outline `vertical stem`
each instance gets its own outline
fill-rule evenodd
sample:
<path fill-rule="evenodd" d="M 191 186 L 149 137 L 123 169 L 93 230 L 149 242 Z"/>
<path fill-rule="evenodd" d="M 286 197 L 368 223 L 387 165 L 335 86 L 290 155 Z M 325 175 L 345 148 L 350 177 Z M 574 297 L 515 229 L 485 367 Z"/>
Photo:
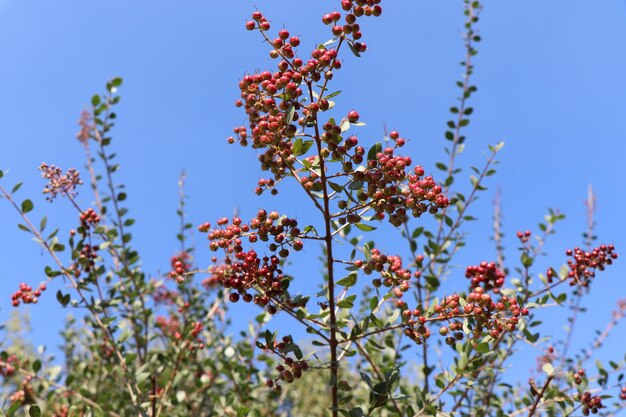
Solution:
<path fill-rule="evenodd" d="M 324 241 L 325 241 L 328 285 L 328 292 L 330 331 L 330 372 L 331 394 L 331 413 L 332 417 L 338 417 L 338 370 L 339 366 L 337 352 L 337 340 L 335 292 L 334 271 L 333 244 L 332 226 L 331 224 L 332 220 L 325 163 L 325 159 L 322 153 L 322 144 L 317 117 L 316 115 L 315 132 L 315 139 L 320 166 L 320 179 L 322 183 L 324 223 L 325 232 Z M 313 102 L 313 83 L 310 80 L 307 85 Z"/>

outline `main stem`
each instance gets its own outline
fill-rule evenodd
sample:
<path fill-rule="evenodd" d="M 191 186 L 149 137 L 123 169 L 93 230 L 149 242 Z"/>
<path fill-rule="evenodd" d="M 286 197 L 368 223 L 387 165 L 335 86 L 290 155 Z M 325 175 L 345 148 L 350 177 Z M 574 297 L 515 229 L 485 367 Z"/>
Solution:
<path fill-rule="evenodd" d="M 331 413 L 332 417 L 338 417 L 338 376 L 339 366 L 337 352 L 337 326 L 335 298 L 334 265 L 333 250 L 332 239 L 333 241 L 332 228 L 332 217 L 330 209 L 330 201 L 328 189 L 327 178 L 325 170 L 325 160 L 322 154 L 322 142 L 316 115 L 315 132 L 315 139 L 320 167 L 320 179 L 322 183 L 323 199 L 323 212 L 324 218 L 326 255 L 328 286 L 328 294 L 330 329 L 330 374 L 331 396 Z M 308 90 L 312 92 L 313 87 L 312 82 L 308 82 Z M 311 92 L 311 101 L 313 101 L 313 97 Z"/>

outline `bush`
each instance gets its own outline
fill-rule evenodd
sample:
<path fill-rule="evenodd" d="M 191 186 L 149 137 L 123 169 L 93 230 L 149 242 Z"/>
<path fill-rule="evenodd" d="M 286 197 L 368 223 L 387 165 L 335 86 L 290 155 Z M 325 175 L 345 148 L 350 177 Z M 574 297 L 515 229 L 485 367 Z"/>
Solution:
<path fill-rule="evenodd" d="M 67 235 L 47 229 L 47 217 L 32 221 L 33 200 L 18 200 L 19 184 L 0 191 L 21 217 L 19 228 L 30 234 L 51 258 L 40 284 L 22 283 L 12 296 L 12 305 L 36 304 L 54 281 L 64 281 L 71 289 L 55 292 L 60 305 L 80 311 L 76 318 L 69 317 L 63 336 L 64 366 L 28 345 L 17 333 L 20 318 L 11 320 L 0 362 L 6 415 L 96 416 L 287 416 L 291 415 L 372 416 L 471 416 L 609 414 L 621 409 L 626 390 L 621 381 L 625 360 L 589 363 L 611 330 L 626 313 L 626 302 L 622 301 L 606 328 L 590 338 L 591 348 L 572 356 L 570 339 L 584 299 L 598 274 L 619 258 L 613 245 L 594 242 L 595 197 L 591 189 L 586 203 L 589 220 L 584 247 L 565 247 L 565 258 L 549 257 L 553 266 L 541 271 L 535 265 L 562 214 L 552 209 L 537 231 L 518 231 L 514 239 L 520 260 L 505 260 L 500 206 L 496 198 L 493 232 L 497 255 L 465 267 L 465 284 L 449 285 L 445 278 L 458 275 L 454 257 L 470 242 L 462 230 L 475 219 L 470 212 L 492 174 L 503 142 L 490 146 L 486 161 L 469 175 L 470 188 L 460 185 L 464 172 L 458 160 L 466 145 L 465 130 L 471 119 L 473 59 L 480 39 L 476 27 L 482 6 L 476 1 L 465 1 L 463 77 L 457 83 L 460 92 L 445 133 L 445 161 L 426 168 L 401 152 L 408 140 L 397 131 L 385 132 L 382 142 L 373 143 L 356 136 L 363 123 L 357 109 L 339 114 L 333 109 L 340 93 L 332 79 L 343 68 L 343 54 L 366 54 L 361 23 L 382 14 L 380 0 L 342 0 L 341 9 L 322 16 L 333 37 L 316 48 L 307 59 L 297 53 L 301 40 L 283 28 L 275 34 L 267 17 L 257 10 L 244 26 L 266 40 L 277 68 L 245 75 L 239 83 L 241 98 L 235 104 L 246 112 L 247 125 L 236 127 L 228 141 L 256 149 L 264 178 L 258 181 L 256 193 L 282 196 L 281 189 L 298 190 L 314 210 L 313 220 L 305 225 L 299 215 L 261 209 L 248 221 L 236 215 L 197 225 L 213 256 L 198 255 L 189 238 L 193 228 L 185 213 L 184 175 L 180 180 L 178 251 L 171 259 L 171 272 L 153 279 L 133 245 L 132 220 L 125 205 L 126 190 L 118 184 L 111 137 L 122 78 L 108 81 L 105 93 L 92 96 L 91 109 L 81 114 L 78 141 L 85 148 L 87 173 L 41 164 L 47 200 L 65 199 L 76 212 L 77 222 Z M 527 383 L 512 384 L 506 370 L 523 343 L 538 349 L 541 375 Z M 569 330 L 563 342 L 543 335 L 540 309 L 557 308 L 569 321 Z M 319 293 L 306 294 L 297 275 L 306 273 L 290 261 L 302 255 L 306 269 L 313 270 L 311 253 L 321 245 Z M 251 320 L 248 330 L 232 324 L 234 303 L 254 304 Z M 393 233 L 408 257 L 385 251 L 385 238 Z M 76 194 L 86 183 L 93 189 L 93 208 Z"/>

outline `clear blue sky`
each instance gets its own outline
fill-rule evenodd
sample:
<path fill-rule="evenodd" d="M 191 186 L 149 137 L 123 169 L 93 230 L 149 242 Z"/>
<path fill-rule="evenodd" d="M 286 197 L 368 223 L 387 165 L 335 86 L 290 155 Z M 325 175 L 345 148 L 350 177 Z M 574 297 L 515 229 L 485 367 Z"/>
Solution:
<path fill-rule="evenodd" d="M 39 193 L 43 185 L 36 168 L 42 162 L 83 169 L 82 149 L 74 139 L 77 118 L 94 92 L 102 91 L 105 81 L 116 75 L 125 79 L 113 145 L 122 166 L 120 176 L 128 187 L 130 214 L 139 219 L 133 233 L 148 271 L 165 271 L 175 248 L 177 178 L 182 168 L 188 171 L 189 219 L 196 224 L 231 214 L 237 206 L 246 218 L 260 206 L 304 213 L 293 193 L 274 199 L 256 197 L 252 191 L 260 175 L 253 151 L 225 144 L 233 126 L 244 123 L 242 111 L 231 105 L 238 96 L 237 82 L 244 72 L 271 66 L 265 44 L 242 26 L 256 6 L 271 18 L 274 30 L 284 26 L 303 39 L 302 53 L 329 38 L 328 28 L 321 26 L 320 15 L 334 9 L 338 1 L 306 2 L 267 0 L 222 2 L 126 1 L 88 2 L 73 0 L 0 0 L 0 169 L 11 171 L 2 184 L 26 181 L 20 196 L 36 196 L 35 218 L 49 211 L 49 224 L 69 229 L 75 217 L 64 202 L 47 203 Z M 479 28 L 484 41 L 479 46 L 474 80 L 479 90 L 470 103 L 475 108 L 461 165 L 481 165 L 488 144 L 505 140 L 498 174 L 489 181 L 490 190 L 472 210 L 482 220 L 467 229 L 474 243 L 459 256 L 459 267 L 494 258 L 493 245 L 489 242 L 493 189 L 502 188 L 504 221 L 509 249 L 515 249 L 514 232 L 521 229 L 534 229 L 549 207 L 558 208 L 568 216 L 545 249 L 553 255 L 551 265 L 561 265 L 565 248 L 580 244 L 585 222 L 584 200 L 588 184 L 593 184 L 598 196 L 597 231 L 601 241 L 613 243 L 626 255 L 626 224 L 623 213 L 626 178 L 621 171 L 626 149 L 626 82 L 626 3 L 622 0 L 587 1 L 566 0 L 510 2 L 486 1 Z M 384 123 L 411 139 L 406 148 L 418 162 L 435 172 L 434 163 L 443 159 L 443 131 L 457 92 L 454 83 L 460 77 L 462 1 L 414 1 L 385 1 L 383 17 L 369 20 L 363 30 L 369 49 L 360 62 L 349 56 L 334 83 L 344 91 L 337 101 L 339 110 L 357 109 L 368 126 L 359 130 L 361 139 L 379 140 Z M 0 202 L 0 301 L 0 320 L 9 316 L 9 297 L 20 282 L 39 283 L 46 257 L 15 224 L 18 219 L 8 205 Z M 618 298 L 626 296 L 626 264 L 622 261 L 601 275 L 588 302 L 597 323 L 608 320 Z M 32 311 L 36 343 L 56 344 L 64 315 L 52 294 L 63 285 L 59 281 Z M 622 356 L 615 341 L 626 338 L 626 325 L 619 326 L 607 351 Z M 555 336 L 564 334 L 559 326 L 550 329 Z M 524 369 L 535 367 L 532 358 Z"/>

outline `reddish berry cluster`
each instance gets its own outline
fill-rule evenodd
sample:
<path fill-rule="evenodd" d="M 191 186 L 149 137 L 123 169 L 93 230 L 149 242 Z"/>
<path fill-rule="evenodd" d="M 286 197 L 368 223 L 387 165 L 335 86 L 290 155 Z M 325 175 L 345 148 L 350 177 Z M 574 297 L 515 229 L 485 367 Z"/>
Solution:
<path fill-rule="evenodd" d="M 176 305 L 181 295 L 176 291 L 168 289 L 165 285 L 159 285 L 155 290 L 152 295 L 153 299 L 156 304 L 171 305 Z"/>
<path fill-rule="evenodd" d="M 582 369 L 577 370 L 579 371 L 573 372 L 573 378 L 574 382 L 576 385 L 580 385 L 582 383 L 582 379 L 585 375 L 585 371 L 586 370 Z"/>
<path fill-rule="evenodd" d="M 265 308 L 273 315 L 277 312 L 276 306 L 271 303 L 272 298 L 279 298 L 284 294 L 286 289 L 285 278 L 280 268 L 281 260 L 276 256 L 259 258 L 254 249 L 247 252 L 239 252 L 235 254 L 235 261 L 228 258 L 225 264 L 217 266 L 211 269 L 212 275 L 223 287 L 232 290 L 229 296 L 230 302 L 237 302 L 241 298 L 245 303 L 253 302 Z M 254 289 L 260 293 L 254 296 L 249 292 Z"/>
<path fill-rule="evenodd" d="M 211 250 L 216 251 L 221 248 L 229 255 L 243 252 L 242 238 L 246 237 L 251 244 L 260 240 L 264 242 L 274 240 L 268 246 L 270 251 L 275 252 L 282 258 L 286 258 L 289 254 L 288 246 L 299 252 L 303 247 L 303 242 L 299 239 L 301 232 L 297 225 L 297 220 L 280 215 L 276 211 L 268 213 L 264 210 L 259 210 L 256 216 L 246 225 L 239 217 L 234 217 L 231 222 L 226 218 L 220 219 L 217 223 L 221 228 L 212 230 L 210 223 L 204 223 L 198 229 L 202 232 L 207 232 Z"/>
<path fill-rule="evenodd" d="M 95 245 L 84 244 L 80 250 L 78 257 L 78 261 L 71 267 L 74 271 L 76 278 L 80 275 L 81 270 L 86 273 L 89 273 L 93 271 L 95 266 L 95 261 L 98 256 L 99 246 Z"/>
<path fill-rule="evenodd" d="M 378 153 L 375 158 L 368 161 L 367 169 L 363 171 L 355 171 L 351 174 L 352 184 L 363 184 L 364 188 L 358 193 L 357 198 L 362 204 L 372 206 L 376 212 L 375 218 L 382 219 L 388 214 L 390 223 L 395 226 L 399 226 L 407 221 L 409 213 L 417 218 L 427 211 L 432 214 L 437 213 L 438 209 L 447 207 L 449 202 L 442 192 L 442 187 L 437 184 L 431 176 L 424 177 L 424 169 L 420 166 L 415 167 L 412 173 L 407 173 L 407 168 L 411 166 L 412 158 L 394 155 L 395 148 L 389 147 Z M 357 222 L 361 220 L 358 215 L 353 215 L 354 219 L 346 218 L 348 222 Z M 404 185 L 405 180 L 409 183 Z"/>
<path fill-rule="evenodd" d="M 39 168 L 42 173 L 42 177 L 48 181 L 47 185 L 44 188 L 43 193 L 50 195 L 46 198 L 51 202 L 57 195 L 74 197 L 76 194 L 76 186 L 82 184 L 78 171 L 72 168 L 63 175 L 61 168 L 42 163 Z"/>
<path fill-rule="evenodd" d="M 15 368 L 19 366 L 19 362 L 15 354 L 12 354 L 7 357 L 6 361 L 0 360 L 0 376 L 5 377 L 9 377 L 15 374 L 16 370 Z"/>
<path fill-rule="evenodd" d="M 476 321 L 476 325 L 473 331 L 475 336 L 482 335 L 483 331 L 489 331 L 489 335 L 493 338 L 497 338 L 506 331 L 513 332 L 519 322 L 519 317 L 529 315 L 528 309 L 519 306 L 517 300 L 513 297 L 502 296 L 500 301 L 496 302 L 480 287 L 476 287 L 467 297 L 467 303 L 463 307 L 464 313 L 472 315 Z M 508 313 L 510 317 L 505 316 Z"/>
<path fill-rule="evenodd" d="M 13 393 L 8 397 L 10 402 L 14 403 L 18 402 L 23 404 L 34 403 L 35 393 L 32 384 L 31 384 L 33 377 L 32 375 L 27 375 L 21 382 L 21 389 Z"/>
<path fill-rule="evenodd" d="M 93 208 L 89 208 L 80 215 L 80 220 L 81 224 L 85 229 L 89 229 L 92 225 L 95 225 L 100 222 L 100 217 Z"/>
<path fill-rule="evenodd" d="M 614 250 L 614 245 L 604 245 L 604 244 L 590 251 L 584 251 L 578 248 L 570 249 L 566 251 L 566 255 L 573 257 L 573 260 L 568 260 L 567 263 L 570 269 L 568 276 L 570 279 L 570 285 L 574 285 L 578 284 L 584 287 L 586 287 L 595 275 L 595 270 L 603 271 L 607 265 L 611 265 L 614 260 L 618 258 L 618 254 Z"/>
<path fill-rule="evenodd" d="M 333 35 L 339 37 L 345 38 L 356 52 L 365 52 L 367 48 L 366 44 L 358 41 L 362 36 L 360 25 L 356 22 L 358 18 L 364 16 L 380 16 L 382 13 L 382 7 L 379 5 L 382 0 L 342 0 L 341 5 L 342 9 L 349 13 L 345 15 L 344 24 L 339 23 L 342 14 L 336 11 L 327 14 L 322 17 L 322 22 L 327 25 L 333 25 L 331 30 Z"/>
<path fill-rule="evenodd" d="M 333 72 L 341 68 L 341 63 L 337 58 L 338 50 L 321 46 L 312 51 L 310 57 L 306 62 L 297 56 L 294 49 L 300 45 L 300 39 L 284 29 L 280 30 L 277 37 L 272 40 L 266 33 L 270 28 L 270 23 L 261 12 L 255 11 L 246 25 L 247 30 L 258 29 L 274 49 L 270 51 L 271 58 L 280 58 L 276 72 L 265 71 L 244 76 L 239 85 L 241 92 L 241 99 L 236 102 L 237 107 L 244 107 L 249 120 L 249 131 L 244 125 L 234 129 L 235 136 L 227 139 L 231 143 L 237 141 L 245 147 L 248 143 L 248 137 L 252 136 L 252 147 L 266 149 L 265 153 L 259 156 L 262 169 L 271 171 L 277 180 L 281 178 L 294 166 L 293 144 L 291 140 L 296 134 L 297 126 L 310 127 L 317 123 L 316 113 L 331 109 L 331 104 L 328 99 L 321 96 L 307 104 L 300 100 L 303 95 L 302 84 L 310 88 L 312 84 L 321 80 L 329 80 L 333 78 Z M 327 24 L 334 23 L 332 31 L 337 36 L 346 41 L 356 53 L 366 51 L 366 45 L 356 41 L 362 37 L 357 18 L 361 16 L 379 16 L 382 12 L 379 0 L 359 1 L 342 1 L 342 8 L 346 11 L 345 24 L 341 26 L 337 24 L 341 18 L 342 14 L 336 11 L 323 16 L 323 22 Z M 257 187 L 257 193 L 262 193 L 265 188 L 270 188 L 275 185 L 265 182 Z M 352 111 L 347 118 L 356 122 L 359 115 Z"/>
<path fill-rule="evenodd" d="M 275 187 L 276 183 L 274 179 L 261 179 L 258 181 L 258 185 L 255 191 L 257 195 L 261 195 L 265 190 L 272 190 L 270 191 L 272 195 L 277 195 L 278 191 Z"/>
<path fill-rule="evenodd" d="M 592 396 L 590 392 L 585 391 L 582 395 L 580 400 L 583 405 L 582 410 L 582 414 L 587 417 L 590 413 L 597 414 L 600 408 L 601 409 L 605 407 L 602 403 L 602 398 L 599 396 Z"/>
<path fill-rule="evenodd" d="M 470 284 L 470 288 L 481 287 L 486 291 L 493 290 L 494 293 L 499 293 L 500 289 L 503 285 L 505 281 L 505 273 L 496 267 L 498 266 L 493 262 L 486 262 L 482 261 L 478 266 L 467 266 L 465 276 L 471 280 Z"/>
<path fill-rule="evenodd" d="M 394 287 L 394 295 L 400 299 L 403 293 L 409 290 L 409 281 L 411 277 L 411 272 L 403 267 L 402 258 L 397 256 L 381 254 L 379 250 L 374 248 L 370 252 L 370 259 L 365 263 L 359 260 L 355 262 L 355 266 L 362 268 L 365 275 L 370 275 L 374 272 L 380 273 L 380 278 L 373 279 L 372 284 L 375 287 L 379 287 L 384 286 L 388 288 Z"/>
<path fill-rule="evenodd" d="M 475 339 L 483 338 L 488 333 L 494 340 L 506 331 L 513 332 L 519 322 L 519 315 L 528 315 L 528 309 L 520 308 L 516 300 L 505 296 L 498 302 L 493 301 L 490 295 L 485 293 L 481 287 L 477 287 L 468 295 L 465 301 L 455 294 L 448 296 L 433 308 L 433 313 L 428 316 L 418 310 L 404 310 L 402 316 L 405 327 L 404 333 L 418 344 L 422 344 L 424 340 L 430 337 L 431 331 L 425 324 L 430 321 L 444 321 L 448 324 L 440 327 L 439 334 L 446 337 L 446 343 L 450 345 L 464 338 L 463 325 L 460 319 L 465 318 L 473 319 L 470 328 Z M 448 334 L 455 331 L 453 335 Z"/>
<path fill-rule="evenodd" d="M 42 292 L 46 290 L 46 283 L 41 283 L 38 289 L 33 290 L 31 286 L 25 283 L 21 283 L 19 286 L 19 290 L 11 295 L 12 305 L 15 307 L 19 306 L 21 302 L 25 304 L 36 304 L 38 301 L 38 297 L 40 297 Z"/>
<path fill-rule="evenodd" d="M 516 234 L 517 238 L 519 239 L 522 244 L 526 244 L 530 239 L 531 235 L 531 232 L 528 230 L 524 232 L 520 231 L 519 230 Z"/>
<path fill-rule="evenodd" d="M 186 252 L 181 252 L 173 256 L 170 260 L 172 270 L 169 274 L 170 278 L 174 278 L 178 283 L 182 283 L 185 278 L 185 274 L 191 270 L 191 257 L 190 253 L 185 251 Z"/>
<path fill-rule="evenodd" d="M 622 400 L 626 400 L 626 386 L 625 386 L 621 388 L 620 393 L 620 399 Z"/>
<path fill-rule="evenodd" d="M 289 353 L 294 351 L 294 344 L 291 336 L 284 336 L 281 341 L 274 341 L 273 347 L 268 347 L 262 344 L 257 345 L 262 349 L 269 350 L 273 352 L 282 358 L 283 362 L 284 363 L 276 365 L 275 369 L 278 373 L 278 377 L 274 379 L 268 379 L 266 382 L 266 386 L 272 389 L 279 394 L 282 390 L 280 384 L 281 381 L 288 383 L 292 383 L 297 379 L 301 378 L 302 372 L 307 370 L 309 366 L 307 361 L 295 359 L 289 356 Z"/>
<path fill-rule="evenodd" d="M 203 329 L 202 323 L 195 321 L 190 323 L 189 328 L 185 329 L 182 328 L 179 317 L 176 314 L 168 318 L 161 316 L 156 316 L 156 326 L 161 329 L 164 335 L 177 341 L 187 340 L 191 343 L 196 342 L 190 348 L 193 350 L 196 346 L 200 348 L 204 348 L 204 342 L 199 336 Z"/>

